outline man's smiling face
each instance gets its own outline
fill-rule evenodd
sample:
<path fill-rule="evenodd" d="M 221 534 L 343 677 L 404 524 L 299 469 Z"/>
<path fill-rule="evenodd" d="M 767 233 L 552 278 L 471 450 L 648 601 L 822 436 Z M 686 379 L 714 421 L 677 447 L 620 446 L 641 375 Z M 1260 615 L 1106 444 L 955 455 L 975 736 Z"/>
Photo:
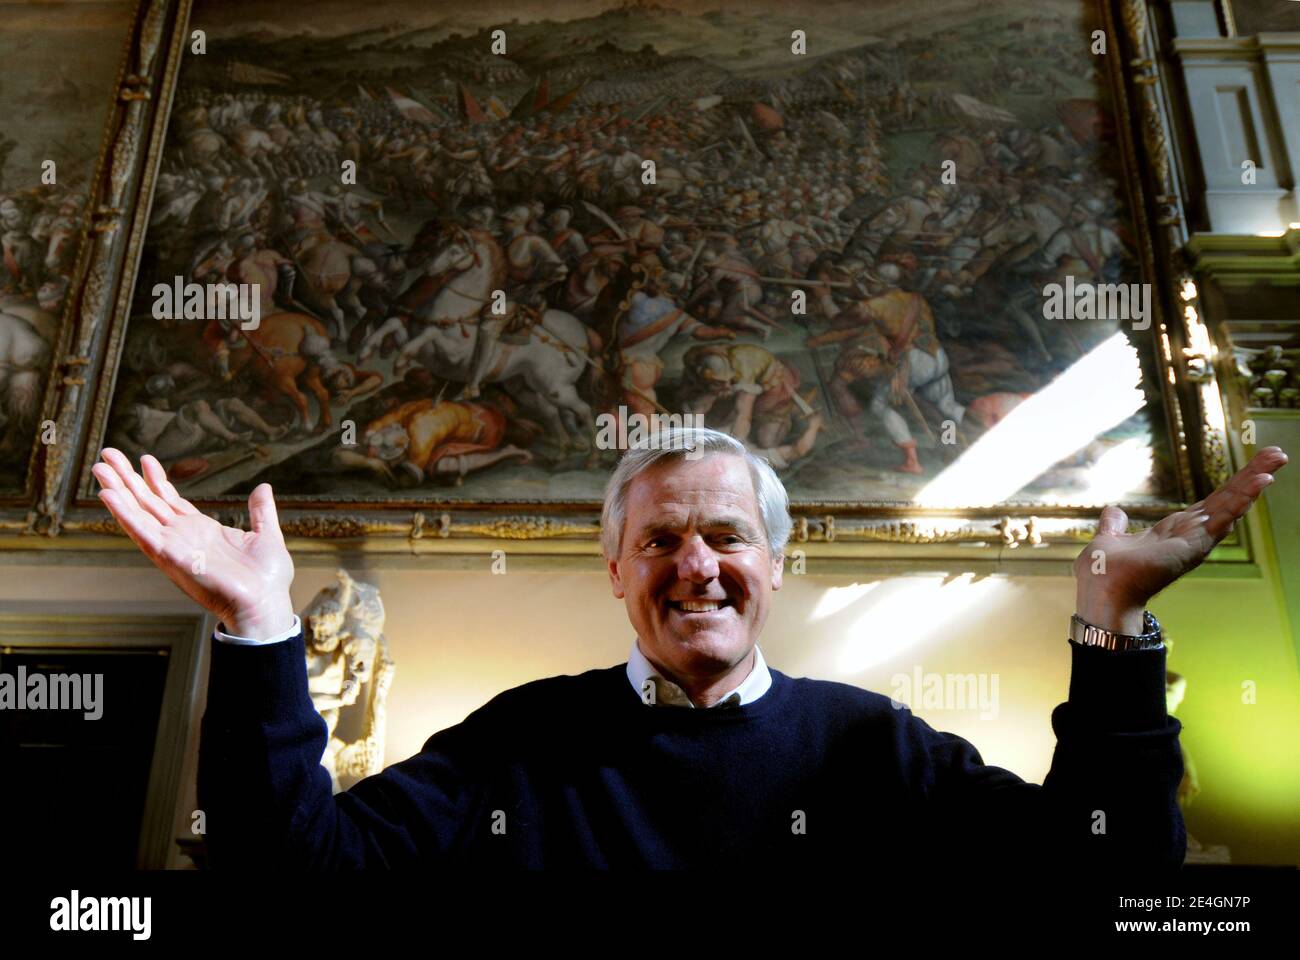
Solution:
<path fill-rule="evenodd" d="M 699 460 L 672 459 L 659 462 L 637 476 L 628 487 L 620 558 L 607 562 L 615 597 L 623 599 L 644 653 L 689 691 L 725 676 L 747 659 L 764 626 L 771 592 L 782 586 L 783 556 L 772 557 L 748 466 L 742 456 L 709 453 Z"/>

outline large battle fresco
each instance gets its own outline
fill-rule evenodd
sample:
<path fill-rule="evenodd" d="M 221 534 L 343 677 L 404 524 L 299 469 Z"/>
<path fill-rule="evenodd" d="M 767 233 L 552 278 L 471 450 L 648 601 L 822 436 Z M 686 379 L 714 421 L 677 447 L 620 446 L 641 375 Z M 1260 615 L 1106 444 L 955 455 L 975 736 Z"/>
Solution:
<path fill-rule="evenodd" d="M 62 3 L 5 3 L 0 34 L 0 61 L 5 65 L 0 81 L 0 337 L 0 498 L 22 494 L 34 445 L 39 441 L 42 412 L 61 318 L 78 256 L 94 172 L 132 17 L 133 3 L 123 0 Z"/>
<path fill-rule="evenodd" d="M 697 414 L 770 458 L 798 503 L 913 501 L 983 436 L 1091 361 L 1097 369 L 1039 419 L 1051 434 L 1105 395 L 1141 389 L 1136 402 L 998 496 L 1049 503 L 1095 502 L 1092 468 L 1120 454 L 1129 471 L 1103 497 L 1141 503 L 1177 496 L 1151 336 L 1114 319 L 1048 315 L 1042 291 L 1048 284 L 1141 282 L 1104 59 L 1090 50 L 1096 12 L 1089 3 L 907 2 L 637 4 L 196 3 L 190 28 L 203 30 L 206 48 L 183 63 L 104 443 L 158 456 L 187 497 L 240 497 L 265 480 L 285 499 L 596 502 L 618 453 L 594 443 L 603 414 Z M 258 326 L 158 308 L 162 288 L 224 282 L 258 285 Z M 1131 346 L 1095 361 L 1119 333 Z M 792 30 L 805 31 L 807 54 L 792 53 Z M 506 53 L 491 52 L 499 28 Z"/>

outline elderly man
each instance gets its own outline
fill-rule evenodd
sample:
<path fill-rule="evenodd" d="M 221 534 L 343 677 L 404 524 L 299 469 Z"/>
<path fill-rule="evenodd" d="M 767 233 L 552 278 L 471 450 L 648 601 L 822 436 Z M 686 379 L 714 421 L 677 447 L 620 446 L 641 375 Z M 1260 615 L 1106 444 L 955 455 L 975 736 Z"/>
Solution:
<path fill-rule="evenodd" d="M 223 528 L 179 496 L 154 457 L 142 458 L 142 478 L 120 452 L 107 447 L 95 469 L 104 503 L 140 547 L 180 588 L 220 618 L 202 734 L 198 788 L 213 866 L 267 864 L 321 869 L 439 865 L 752 868 L 844 865 L 879 872 L 921 863 L 936 873 L 1006 864 L 1074 871 L 1090 866 L 1178 866 L 1187 840 L 1174 794 L 1183 771 L 1177 722 L 1164 709 L 1164 644 L 1144 606 L 1153 595 L 1202 561 L 1288 460 L 1276 446 L 1261 451 L 1218 492 L 1140 533 L 1126 534 L 1127 516 L 1113 505 L 1101 513 L 1099 533 L 1075 563 L 1079 583 L 1069 699 L 1052 713 L 1058 742 L 1050 773 L 1041 787 L 984 763 L 970 742 L 935 730 L 889 698 L 843 683 L 792 677 L 767 665 L 757 645 L 783 572 L 783 552 L 791 527 L 786 492 L 770 467 L 724 433 L 694 430 L 661 434 L 658 446 L 627 451 L 607 483 L 601 541 L 614 596 L 623 600 L 636 635 L 626 664 L 540 680 L 507 691 L 426 742 L 421 752 L 335 796 L 322 766 L 326 727 L 307 696 L 302 628 L 288 597 L 293 570 L 267 483 L 250 494 L 251 532 Z M 1107 574 L 1093 577 L 1092 550 L 1106 552 Z M 192 573 L 198 550 L 206 552 L 205 573 Z"/>

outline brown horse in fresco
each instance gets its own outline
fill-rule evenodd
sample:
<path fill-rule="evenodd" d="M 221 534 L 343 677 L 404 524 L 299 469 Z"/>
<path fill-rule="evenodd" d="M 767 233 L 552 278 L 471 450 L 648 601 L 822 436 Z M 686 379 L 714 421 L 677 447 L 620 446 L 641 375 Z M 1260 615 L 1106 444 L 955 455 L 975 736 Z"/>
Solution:
<path fill-rule="evenodd" d="M 240 372 L 245 372 L 263 397 L 271 401 L 287 399 L 297 411 L 303 430 L 311 421 L 307 400 L 299 385 L 304 385 L 317 399 L 321 415 L 311 433 L 319 434 L 332 425 L 329 392 L 321 381 L 319 365 L 301 351 L 308 334 L 321 338 L 327 344 L 330 335 L 324 325 L 314 317 L 299 312 L 278 312 L 263 318 L 256 329 L 235 331 L 235 342 L 227 342 L 228 354 L 223 355 L 222 345 L 227 335 L 220 322 L 214 319 L 205 326 L 201 339 L 204 349 L 224 381 L 233 380 Z"/>

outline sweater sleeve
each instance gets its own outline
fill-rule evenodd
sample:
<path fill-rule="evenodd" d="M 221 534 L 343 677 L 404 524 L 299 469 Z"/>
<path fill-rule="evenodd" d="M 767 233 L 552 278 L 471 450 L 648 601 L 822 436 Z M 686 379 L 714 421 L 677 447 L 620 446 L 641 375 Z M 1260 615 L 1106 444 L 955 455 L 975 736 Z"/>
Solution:
<path fill-rule="evenodd" d="M 472 756 L 466 723 L 434 734 L 419 754 L 365 779 L 344 792 L 333 796 L 329 774 L 320 762 L 326 746 L 327 727 L 308 694 L 304 641 L 301 631 L 285 642 L 263 646 L 213 644 L 207 707 L 202 721 L 197 785 L 200 808 L 205 812 L 208 859 L 214 869 L 276 866 L 301 869 L 351 869 L 395 867 L 420 862 L 447 862 L 461 849 L 478 792 L 468 758 Z"/>
<path fill-rule="evenodd" d="M 997 862 L 1056 869 L 1179 868 L 1186 854 L 1186 833 L 1176 794 L 1183 772 L 1179 721 L 1165 712 L 1165 649 L 1116 652 L 1072 643 L 1072 671 L 1068 701 L 1055 707 L 1051 720 L 1057 743 L 1050 769 L 1041 786 L 1027 783 L 1009 771 L 984 764 L 975 746 L 955 735 L 937 732 L 919 718 L 912 717 L 914 743 L 925 753 L 921 761 L 928 829 L 936 842 Z"/>

